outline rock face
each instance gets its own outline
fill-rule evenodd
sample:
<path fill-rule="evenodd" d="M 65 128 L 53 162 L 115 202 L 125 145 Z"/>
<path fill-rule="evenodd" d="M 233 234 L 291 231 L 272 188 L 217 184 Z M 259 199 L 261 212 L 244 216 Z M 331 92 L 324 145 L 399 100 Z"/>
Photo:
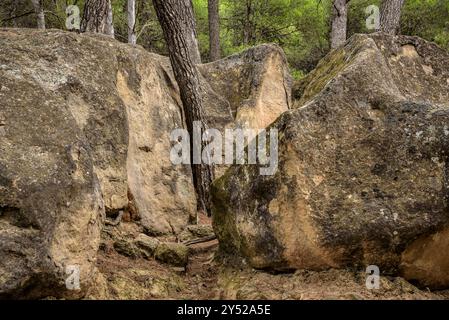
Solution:
<path fill-rule="evenodd" d="M 0 56 L 0 117 L 2 121 L 0 130 L 0 297 L 8 296 L 24 298 L 32 298 L 64 291 L 64 296 L 77 297 L 88 286 L 95 269 L 94 263 L 98 246 L 104 208 L 99 181 L 95 172 L 96 160 L 86 136 L 74 117 L 64 94 L 57 94 L 56 90 L 66 90 L 60 79 L 69 80 L 70 73 L 64 76 L 57 67 L 61 61 L 44 48 L 44 38 L 36 39 L 34 50 L 23 53 L 25 39 L 29 41 L 29 37 L 2 31 L 0 42 L 2 49 Z M 72 266 L 79 268 L 81 290 L 65 290 L 66 271 L 73 272 Z M 52 70 L 46 69 L 49 65 L 55 66 Z M 86 110 L 80 109 L 79 114 Z"/>
<path fill-rule="evenodd" d="M 99 35 L 81 35 L 54 30 L 47 31 L 0 29 L 0 171 L 0 296 L 40 297 L 47 295 L 70 297 L 82 296 L 95 274 L 95 260 L 104 214 L 115 215 L 121 210 L 139 218 L 148 235 L 179 234 L 196 216 L 196 200 L 189 166 L 174 166 L 170 161 L 170 134 L 172 130 L 184 127 L 181 102 L 168 59 Z M 223 62 L 202 66 L 204 94 L 210 126 L 218 128 L 233 126 L 240 109 L 240 101 L 245 101 L 247 119 L 264 126 L 289 108 L 289 79 L 285 58 L 279 48 L 267 45 L 256 48 Z M 81 291 L 65 291 L 66 268 L 72 265 L 80 266 Z M 217 70 L 229 74 L 227 85 L 236 88 L 231 102 L 225 94 L 231 90 L 218 80 Z M 260 90 L 268 86 L 268 77 L 276 77 L 276 90 L 264 95 Z M 278 102 L 274 109 L 270 106 L 260 120 L 257 114 L 271 98 Z M 284 96 L 284 105 L 277 99 Z"/>
<path fill-rule="evenodd" d="M 349 40 L 344 48 L 331 52 L 303 82 L 295 94 L 299 98 L 294 109 L 283 114 L 271 127 L 279 130 L 279 169 L 273 176 L 260 176 L 257 166 L 234 166 L 220 179 L 214 183 L 213 194 L 214 207 L 213 211 L 214 227 L 223 252 L 239 252 L 254 267 L 280 270 L 297 269 L 319 270 L 333 268 L 379 266 L 383 274 L 400 273 L 429 287 L 449 287 L 448 265 L 449 257 L 447 234 L 443 229 L 449 222 L 448 198 L 449 80 L 449 54 L 435 45 L 413 37 L 393 37 L 380 34 L 369 35 L 356 35 Z"/>
<path fill-rule="evenodd" d="M 207 114 L 211 127 L 218 129 L 222 132 L 226 129 L 264 129 L 273 122 L 284 112 L 290 109 L 292 80 L 289 71 L 287 61 L 282 49 L 274 45 L 262 45 L 250 49 L 242 53 L 211 63 L 200 66 L 200 70 L 213 91 L 219 93 L 225 101 L 226 109 L 222 107 L 219 100 L 215 100 L 215 103 L 207 103 L 208 107 Z M 215 178 L 221 177 L 230 166 L 223 164 L 215 166 Z M 233 120 L 229 121 L 222 111 L 227 109 Z M 215 98 L 209 92 L 206 97 Z"/>
<path fill-rule="evenodd" d="M 157 246 L 155 253 L 155 258 L 160 261 L 166 263 L 179 267 L 186 267 L 188 260 L 189 251 L 188 247 L 182 244 L 178 243 L 162 243 Z"/>
<path fill-rule="evenodd" d="M 291 100 L 291 90 L 292 82 L 285 56 L 280 48 L 274 45 L 261 45 L 241 53 L 209 64 L 205 64 L 200 67 L 203 75 L 214 91 L 222 95 L 228 103 L 234 120 L 225 124 L 224 127 L 235 128 L 264 129 L 273 122 L 284 112 L 290 108 Z M 213 115 L 209 110 L 209 116 L 213 124 L 219 122 L 214 119 Z"/>

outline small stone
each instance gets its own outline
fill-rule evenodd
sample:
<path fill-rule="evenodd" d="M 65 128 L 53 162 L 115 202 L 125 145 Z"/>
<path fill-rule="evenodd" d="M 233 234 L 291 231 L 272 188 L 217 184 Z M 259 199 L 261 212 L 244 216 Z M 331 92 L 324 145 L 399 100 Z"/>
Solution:
<path fill-rule="evenodd" d="M 188 247 L 182 244 L 165 242 L 160 244 L 157 248 L 155 254 L 155 258 L 159 261 L 178 267 L 184 267 L 187 265 L 188 261 L 189 250 Z"/>
<path fill-rule="evenodd" d="M 113 244 L 114 248 L 118 253 L 128 257 L 135 258 L 139 257 L 139 251 L 133 242 L 132 242 L 128 240 L 121 239 L 123 240 L 118 240 Z"/>
<path fill-rule="evenodd" d="M 172 269 L 175 273 L 182 274 L 186 272 L 186 268 L 184 267 L 173 267 Z"/>
<path fill-rule="evenodd" d="M 139 249 L 140 253 L 144 258 L 149 259 L 153 257 L 156 250 L 160 242 L 158 239 L 150 237 L 144 234 L 139 234 L 137 238 L 134 241 L 135 246 Z"/>
<path fill-rule="evenodd" d="M 186 229 L 179 234 L 178 239 L 182 242 L 183 242 L 195 239 L 202 238 L 214 235 L 214 233 L 213 229 L 211 225 L 189 225 Z"/>
<path fill-rule="evenodd" d="M 396 278 L 395 280 L 395 284 L 400 287 L 400 288 L 403 293 L 407 293 L 411 294 L 412 293 L 419 292 L 419 289 L 404 279 L 402 278 Z"/>

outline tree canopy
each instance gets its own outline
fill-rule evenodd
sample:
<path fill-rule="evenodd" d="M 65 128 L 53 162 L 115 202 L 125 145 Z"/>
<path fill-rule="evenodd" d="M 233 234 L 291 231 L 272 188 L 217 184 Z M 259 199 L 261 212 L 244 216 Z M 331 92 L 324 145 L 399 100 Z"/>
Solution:
<path fill-rule="evenodd" d="M 330 43 L 329 38 L 330 34 L 331 0 L 220 0 L 220 35 L 222 56 L 233 54 L 255 45 L 263 43 L 275 43 L 281 46 L 286 53 L 293 75 L 298 78 L 313 69 L 318 61 L 329 51 Z M 401 33 L 407 35 L 416 35 L 436 43 L 449 50 L 449 2 L 445 0 L 405 0 L 401 21 Z M 162 54 L 168 54 L 161 29 L 151 1 L 136 0 L 136 27 L 137 43 L 154 52 Z M 0 27 L 36 27 L 36 20 L 31 2 L 27 0 L 5 0 L 0 9 Z M 380 6 L 381 0 L 351 0 L 348 4 L 348 37 L 355 33 L 375 32 L 367 29 L 365 8 L 371 5 Z M 47 28 L 56 28 L 65 29 L 66 7 L 71 4 L 77 4 L 82 12 L 85 0 L 43 0 Z M 209 41 L 208 0 L 193 0 L 195 11 L 200 49 L 203 61 L 209 61 Z M 127 0 L 112 0 L 115 36 L 119 41 L 128 42 L 127 17 Z"/>

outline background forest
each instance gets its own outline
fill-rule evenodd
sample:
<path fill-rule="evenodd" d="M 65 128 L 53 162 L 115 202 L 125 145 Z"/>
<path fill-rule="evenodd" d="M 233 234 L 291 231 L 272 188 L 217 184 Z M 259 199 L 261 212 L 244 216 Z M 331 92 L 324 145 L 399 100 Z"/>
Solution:
<path fill-rule="evenodd" d="M 220 35 L 222 56 L 227 56 L 261 43 L 275 43 L 281 46 L 287 55 L 294 78 L 299 78 L 314 68 L 316 64 L 329 50 L 331 0 L 220 0 Z M 449 0 L 406 0 L 403 9 L 401 23 L 401 33 L 405 35 L 416 35 L 436 43 L 449 50 Z M 143 0 L 136 0 L 136 25 L 137 43 L 149 50 L 161 54 L 167 54 L 162 32 L 151 1 Z M 30 0 L 2 0 L 3 4 L 0 9 L 0 27 L 35 27 L 34 13 Z M 350 0 L 348 6 L 348 37 L 355 33 L 368 33 L 365 22 L 366 18 L 365 8 L 373 4 L 380 6 L 380 0 Z M 65 29 L 65 8 L 71 4 L 77 4 L 83 12 L 84 0 L 44 0 L 47 28 Z M 193 0 L 197 24 L 197 30 L 203 62 L 209 60 L 208 14 L 207 0 Z M 112 0 L 114 20 L 115 36 L 119 41 L 127 42 L 127 0 Z"/>

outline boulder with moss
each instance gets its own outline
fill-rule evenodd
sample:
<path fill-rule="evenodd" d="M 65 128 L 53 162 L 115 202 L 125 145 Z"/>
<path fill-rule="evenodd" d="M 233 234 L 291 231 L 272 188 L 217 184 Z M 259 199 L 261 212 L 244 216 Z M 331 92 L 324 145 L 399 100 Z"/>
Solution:
<path fill-rule="evenodd" d="M 122 211 L 124 220 L 137 221 L 151 235 L 177 235 L 190 223 L 196 221 L 196 199 L 189 165 L 174 166 L 170 160 L 170 132 L 185 127 L 179 92 L 168 58 L 149 53 L 142 48 L 127 45 L 101 35 L 71 33 L 58 30 L 0 29 L 0 171 L 0 296 L 11 297 L 81 297 L 96 278 L 96 258 L 104 214 L 113 216 Z M 264 45 L 215 63 L 202 66 L 201 90 L 204 98 L 205 111 L 211 127 L 222 128 L 230 126 L 259 125 L 264 127 L 290 107 L 288 66 L 279 47 Z M 80 266 L 81 290 L 72 292 L 65 287 L 66 272 L 70 266 Z M 116 247 L 127 252 L 128 243 L 117 243 Z"/>
<path fill-rule="evenodd" d="M 189 252 L 189 248 L 182 244 L 178 243 L 166 242 L 161 242 L 157 247 L 155 253 L 155 258 L 159 261 L 177 267 L 186 267 L 188 262 Z"/>
<path fill-rule="evenodd" d="M 147 259 L 153 258 L 157 248 L 159 246 L 160 242 L 157 238 L 153 238 L 148 236 L 144 234 L 139 234 L 135 240 L 134 241 L 135 246 L 139 249 L 140 253 L 141 256 Z"/>
<path fill-rule="evenodd" d="M 230 254 L 240 253 L 253 267 L 276 270 L 304 269 L 321 270 L 331 268 L 365 268 L 370 265 L 378 265 L 383 274 L 400 274 L 430 287 L 449 287 L 447 233 L 444 229 L 449 223 L 448 197 L 449 107 L 449 54 L 436 45 L 415 37 L 375 34 L 353 36 L 343 48 L 331 52 L 305 80 L 294 109 L 283 114 L 271 127 L 279 130 L 279 168 L 273 176 L 260 176 L 258 166 L 234 166 L 213 185 L 213 214 L 214 228 L 220 242 L 221 250 Z"/>

